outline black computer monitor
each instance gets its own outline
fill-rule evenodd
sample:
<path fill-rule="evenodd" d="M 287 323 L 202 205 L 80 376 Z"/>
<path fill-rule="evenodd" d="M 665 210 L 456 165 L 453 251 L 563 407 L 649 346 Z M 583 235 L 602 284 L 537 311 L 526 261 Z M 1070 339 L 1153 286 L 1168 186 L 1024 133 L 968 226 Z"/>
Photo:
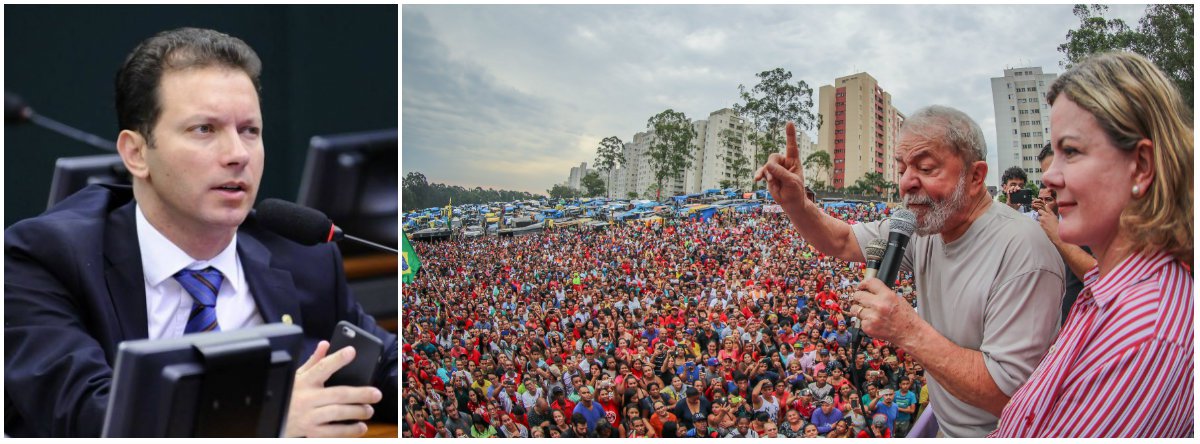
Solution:
<path fill-rule="evenodd" d="M 47 207 L 48 209 L 67 197 L 91 184 L 98 183 L 127 184 L 132 183 L 129 173 L 125 168 L 120 156 L 115 154 L 57 158 L 52 178 Z"/>
<path fill-rule="evenodd" d="M 398 132 L 395 128 L 375 131 L 312 137 L 296 203 L 322 211 L 348 234 L 393 247 L 398 246 L 398 169 Z M 375 251 L 353 243 L 343 243 L 338 246 L 348 256 Z"/>
<path fill-rule="evenodd" d="M 281 437 L 290 400 L 295 368 L 301 359 L 302 329 L 298 326 L 287 324 L 269 324 L 235 331 L 198 333 L 172 339 L 126 341 L 119 345 L 110 397 L 102 437 Z"/>

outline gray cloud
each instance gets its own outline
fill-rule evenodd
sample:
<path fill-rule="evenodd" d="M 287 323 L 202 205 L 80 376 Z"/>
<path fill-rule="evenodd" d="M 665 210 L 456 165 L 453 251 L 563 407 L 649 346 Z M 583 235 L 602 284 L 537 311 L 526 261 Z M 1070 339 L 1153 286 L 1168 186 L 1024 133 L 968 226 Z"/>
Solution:
<path fill-rule="evenodd" d="M 1060 72 L 1057 46 L 1078 23 L 1069 5 L 960 5 L 635 6 L 631 5 L 587 6 L 492 5 L 484 6 L 405 5 L 402 10 L 403 128 L 403 171 L 420 171 L 435 182 L 542 192 L 566 178 L 569 167 L 593 160 L 600 139 L 614 135 L 628 141 L 655 114 L 669 107 L 698 120 L 738 101 L 737 85 L 754 86 L 756 73 L 778 67 L 787 69 L 815 90 L 839 77 L 865 70 L 877 79 L 903 113 L 934 103 L 960 108 L 980 122 L 991 148 L 996 138 L 989 80 L 1012 66 L 1041 66 L 1046 72 Z M 1111 6 L 1113 12 L 1134 26 L 1145 5 Z"/>

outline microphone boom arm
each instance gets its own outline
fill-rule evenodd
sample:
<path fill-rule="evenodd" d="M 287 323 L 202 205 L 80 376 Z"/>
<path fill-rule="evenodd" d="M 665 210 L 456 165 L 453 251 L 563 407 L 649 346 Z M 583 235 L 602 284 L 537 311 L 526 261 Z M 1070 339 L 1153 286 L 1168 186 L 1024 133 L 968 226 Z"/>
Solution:
<path fill-rule="evenodd" d="M 343 234 L 344 239 L 356 242 L 379 249 L 388 251 L 396 254 L 400 254 L 398 250 L 387 246 L 353 236 L 349 235 Z"/>
<path fill-rule="evenodd" d="M 41 127 L 75 140 L 106 151 L 113 152 L 117 151 L 115 143 L 65 124 L 31 111 L 28 117 L 29 121 Z"/>

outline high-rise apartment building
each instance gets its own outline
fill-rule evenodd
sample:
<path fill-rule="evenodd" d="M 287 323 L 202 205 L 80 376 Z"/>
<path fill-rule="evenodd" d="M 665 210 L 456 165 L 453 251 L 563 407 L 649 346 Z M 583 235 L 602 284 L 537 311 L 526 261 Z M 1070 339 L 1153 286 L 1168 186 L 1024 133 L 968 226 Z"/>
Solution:
<path fill-rule="evenodd" d="M 648 192 L 656 182 L 654 170 L 650 163 L 649 152 L 650 146 L 655 141 L 653 131 L 637 132 L 630 143 L 624 145 L 625 166 L 614 170 L 612 184 L 613 191 L 611 195 L 615 198 L 626 198 L 629 192 L 635 193 L 640 197 L 652 196 L 656 193 Z M 666 179 L 663 184 L 662 196 L 672 196 L 683 192 L 688 172 L 685 171 L 684 177 L 676 180 Z"/>
<path fill-rule="evenodd" d="M 704 152 L 707 141 L 709 122 L 706 120 L 697 120 L 692 122 L 693 129 L 695 132 L 695 136 L 692 140 L 692 158 L 689 165 L 685 170 L 682 182 L 682 187 L 679 193 L 695 193 L 700 186 L 702 177 L 704 173 Z"/>
<path fill-rule="evenodd" d="M 818 111 L 824 121 L 818 131 L 817 150 L 829 152 L 832 165 L 828 184 L 835 188 L 843 188 L 853 184 L 869 172 L 883 173 L 884 179 L 893 182 L 898 181 L 893 162 L 895 143 L 904 117 L 892 104 L 891 94 L 883 90 L 875 78 L 864 72 L 836 79 L 833 85 L 820 86 Z"/>
<path fill-rule="evenodd" d="M 1044 74 L 1039 66 L 1005 69 L 1003 77 L 991 78 L 997 137 L 996 147 L 998 160 L 996 178 L 1000 178 L 1004 171 L 1013 166 L 1022 168 L 1026 173 L 1029 182 L 1041 185 L 1042 172 L 1037 157 L 1040 151 L 1050 140 L 1050 116 L 1049 105 L 1046 100 L 1046 91 L 1058 74 Z"/>
<path fill-rule="evenodd" d="M 567 182 L 567 186 L 578 191 L 582 189 L 581 182 L 582 178 L 588 174 L 587 163 L 583 161 L 580 166 L 571 168 Z"/>
<path fill-rule="evenodd" d="M 744 189 L 748 188 L 754 168 L 753 148 L 749 138 L 755 132 L 748 122 L 728 107 L 713 112 L 708 116 L 703 125 L 697 125 L 697 130 L 704 127 L 704 134 L 697 138 L 699 142 L 693 163 L 696 171 L 692 181 L 684 192 L 690 193 L 698 193 L 704 190 L 720 188 L 723 181 L 728 181 Z M 732 165 L 737 157 L 745 158 L 746 166 L 751 172 L 736 178 Z"/>
<path fill-rule="evenodd" d="M 711 112 L 707 119 L 693 121 L 693 129 L 697 132 L 693 142 L 692 161 L 680 180 L 668 180 L 663 187 L 663 196 L 699 193 L 705 190 L 721 188 L 722 182 L 748 190 L 752 184 L 754 172 L 760 167 L 755 158 L 755 148 L 751 141 L 752 137 L 756 132 L 750 122 L 738 115 L 730 107 Z M 614 170 L 610 176 L 611 197 L 626 198 L 629 192 L 636 192 L 639 197 L 647 196 L 647 191 L 655 184 L 654 171 L 649 162 L 648 153 L 650 145 L 654 141 L 653 131 L 638 132 L 624 147 L 625 166 Z M 797 142 L 802 160 L 816 150 L 809 134 L 798 132 Z M 741 175 L 736 175 L 732 159 L 739 155 L 746 159 L 746 168 Z"/>

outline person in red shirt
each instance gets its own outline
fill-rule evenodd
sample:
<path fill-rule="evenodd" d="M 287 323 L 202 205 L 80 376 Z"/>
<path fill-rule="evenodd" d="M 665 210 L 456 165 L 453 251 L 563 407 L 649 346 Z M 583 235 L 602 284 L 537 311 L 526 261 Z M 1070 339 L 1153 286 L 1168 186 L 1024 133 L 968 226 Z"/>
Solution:
<path fill-rule="evenodd" d="M 620 424 L 621 418 L 621 412 L 614 395 L 614 389 L 612 385 L 601 384 L 596 400 L 605 412 L 605 416 L 610 424 Z"/>
<path fill-rule="evenodd" d="M 426 415 L 424 409 L 418 409 L 412 413 L 413 423 L 409 426 L 412 433 L 412 437 L 417 438 L 433 438 L 437 433 L 436 428 L 426 420 Z"/>
<path fill-rule="evenodd" d="M 554 387 L 552 394 L 553 401 L 549 404 L 554 410 L 561 411 L 567 419 L 572 415 L 576 403 L 569 400 L 564 394 L 563 389 L 559 387 Z"/>
<path fill-rule="evenodd" d="M 853 385 L 849 379 L 843 377 L 843 370 L 839 367 L 834 367 L 830 369 L 832 375 L 828 378 L 827 382 L 834 386 L 834 391 L 840 394 L 842 387 L 853 387 Z"/>
<path fill-rule="evenodd" d="M 813 410 L 814 411 L 815 407 L 812 402 L 812 394 L 810 390 L 806 389 L 801 389 L 794 401 L 789 405 L 790 409 L 798 412 L 803 417 L 805 421 L 810 421 Z"/>
<path fill-rule="evenodd" d="M 828 289 L 824 289 L 818 293 L 815 299 L 818 306 L 828 310 L 830 307 L 838 305 L 838 295 L 834 292 Z"/>

